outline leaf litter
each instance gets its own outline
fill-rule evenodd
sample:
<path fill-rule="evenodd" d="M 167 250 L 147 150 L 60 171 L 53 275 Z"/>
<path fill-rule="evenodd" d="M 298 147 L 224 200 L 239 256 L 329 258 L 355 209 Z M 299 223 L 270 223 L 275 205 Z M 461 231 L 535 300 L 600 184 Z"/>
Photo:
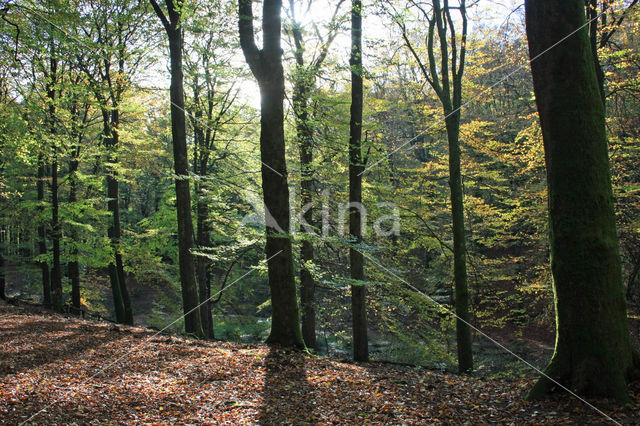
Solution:
<path fill-rule="evenodd" d="M 36 424 L 101 424 L 105 423 L 198 424 L 467 424 L 487 423 L 510 424 L 605 424 L 607 419 L 584 403 L 566 393 L 558 392 L 545 401 L 525 402 L 523 396 L 536 379 L 498 379 L 478 378 L 378 363 L 348 363 L 327 357 L 319 357 L 279 347 L 260 344 L 249 345 L 217 341 L 203 342 L 175 336 L 157 335 L 151 330 L 52 314 L 32 308 L 12 306 L 2 302 L 0 306 L 0 422 L 7 424 L 31 423 Z M 637 404 L 635 408 L 621 407 L 606 399 L 590 399 L 591 403 L 622 424 L 640 424 L 640 384 L 634 383 L 630 388 Z"/>

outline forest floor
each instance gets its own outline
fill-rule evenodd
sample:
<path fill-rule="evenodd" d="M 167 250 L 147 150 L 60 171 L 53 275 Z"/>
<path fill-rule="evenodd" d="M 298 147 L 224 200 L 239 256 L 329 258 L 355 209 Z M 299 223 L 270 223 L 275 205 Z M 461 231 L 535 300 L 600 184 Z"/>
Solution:
<path fill-rule="evenodd" d="M 612 420 L 625 424 L 638 424 L 640 420 L 640 383 L 631 385 L 637 408 L 619 408 L 609 400 L 595 399 L 588 401 L 612 419 L 565 392 L 558 392 L 550 399 L 532 403 L 523 401 L 522 397 L 535 379 L 492 379 L 455 375 L 374 363 L 353 364 L 261 344 L 247 345 L 222 342 L 203 342 L 175 336 L 157 335 L 152 330 L 55 315 L 34 307 L 8 305 L 0 300 L 0 424 L 102 423 L 325 424 L 431 424 L 435 423 L 568 424 L 602 424 Z"/>

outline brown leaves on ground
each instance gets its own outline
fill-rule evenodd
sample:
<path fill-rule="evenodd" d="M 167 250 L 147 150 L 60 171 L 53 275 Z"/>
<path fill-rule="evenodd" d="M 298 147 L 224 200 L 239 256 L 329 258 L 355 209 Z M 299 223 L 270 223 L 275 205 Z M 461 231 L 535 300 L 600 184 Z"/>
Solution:
<path fill-rule="evenodd" d="M 217 342 L 201 342 L 167 336 L 156 336 L 149 330 L 36 313 L 1 303 L 0 308 L 0 422 L 15 424 L 26 421 L 38 424 L 65 423 L 107 423 L 346 424 L 382 423 L 389 424 L 480 423 L 487 422 L 509 424 L 536 423 L 606 423 L 607 419 L 580 401 L 565 394 L 556 394 L 552 399 L 534 403 L 523 402 L 522 396 L 534 379 L 482 379 L 376 364 L 350 364 L 265 345 L 245 345 Z M 633 424 L 640 420 L 640 410 L 616 408 L 610 401 L 592 400 L 593 404 L 621 423 Z"/>

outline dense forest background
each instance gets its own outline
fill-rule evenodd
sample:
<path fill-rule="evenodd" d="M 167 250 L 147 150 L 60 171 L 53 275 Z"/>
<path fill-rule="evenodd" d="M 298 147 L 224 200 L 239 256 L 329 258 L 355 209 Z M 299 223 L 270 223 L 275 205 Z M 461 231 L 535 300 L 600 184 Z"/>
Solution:
<path fill-rule="evenodd" d="M 171 130 L 167 37 L 149 3 L 119 0 L 46 1 L 0 2 L 0 271 L 4 295 L 128 323 L 122 298 L 130 298 L 131 320 L 137 325 L 184 332 L 182 301 L 174 179 L 190 181 L 195 265 L 198 283 L 205 283 L 215 338 L 246 342 L 262 340 L 269 334 L 271 310 L 264 252 L 266 224 L 260 170 L 260 95 L 241 54 L 236 3 L 229 1 L 187 1 L 182 6 L 183 63 L 189 176 L 175 173 Z M 449 193 L 447 133 L 440 100 L 422 70 L 429 51 L 419 2 L 381 1 L 363 7 L 363 51 L 364 107 L 362 125 L 364 231 L 357 248 L 364 253 L 370 358 L 453 370 L 456 358 L 453 238 Z M 553 350 L 554 316 L 547 232 L 547 191 L 543 146 L 530 73 L 522 6 L 482 2 L 467 7 L 469 24 L 462 89 L 460 139 L 471 324 L 541 368 Z M 284 6 L 282 42 L 285 76 L 285 128 L 291 215 L 297 283 L 304 268 L 314 281 L 317 352 L 346 357 L 352 356 L 349 254 L 353 242 L 347 230 L 351 80 L 348 3 L 292 0 Z M 612 1 L 590 27 L 602 72 L 617 222 L 632 334 L 639 335 L 640 273 L 640 9 L 632 2 Z M 527 367 L 474 331 L 475 370 L 489 374 L 523 375 Z M 311 193 L 314 209 L 307 221 L 315 232 L 300 230 L 301 200 Z M 300 138 L 301 110 L 310 139 Z M 312 261 L 300 250 L 306 244 L 313 247 Z"/>

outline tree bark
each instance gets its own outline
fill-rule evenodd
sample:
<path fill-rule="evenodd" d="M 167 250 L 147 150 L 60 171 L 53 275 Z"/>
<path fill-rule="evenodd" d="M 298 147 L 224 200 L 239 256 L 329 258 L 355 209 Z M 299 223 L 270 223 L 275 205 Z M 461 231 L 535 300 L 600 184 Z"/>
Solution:
<path fill-rule="evenodd" d="M 58 160 L 54 158 L 51 169 L 51 203 L 52 209 L 51 234 L 51 238 L 53 246 L 53 257 L 52 280 L 51 284 L 53 305 L 54 309 L 60 312 L 63 312 L 63 303 L 61 263 L 61 250 L 60 245 L 61 233 L 59 217 L 58 182 Z M 53 155 L 57 157 L 57 152 Z"/>
<path fill-rule="evenodd" d="M 210 294 L 211 284 L 211 273 L 209 268 L 210 262 L 208 258 L 201 255 L 196 258 L 196 273 L 198 284 L 199 297 L 201 302 L 200 313 L 203 330 L 205 337 L 211 339 L 215 338 L 211 308 Z M 202 111 L 198 110 L 193 121 L 195 149 L 193 169 L 195 174 L 202 176 L 208 175 L 209 146 L 206 139 L 205 133 L 200 122 L 202 118 Z M 200 249 L 210 246 L 210 234 L 207 223 L 209 212 L 208 206 L 206 202 L 204 190 L 201 182 L 196 182 L 194 190 L 196 201 L 196 243 Z M 194 87 L 194 104 L 199 105 L 199 98 L 198 87 Z"/>
<path fill-rule="evenodd" d="M 239 31 L 241 46 L 246 60 L 259 84 L 261 96 L 261 125 L 260 146 L 262 165 L 261 170 L 266 222 L 266 256 L 268 260 L 268 273 L 271 296 L 272 318 L 271 330 L 267 342 L 287 346 L 304 348 L 301 332 L 293 266 L 292 246 L 290 237 L 289 194 L 285 153 L 283 101 L 284 103 L 284 75 L 282 63 L 281 36 L 281 0 L 263 0 L 263 49 L 259 50 L 255 43 L 253 27 L 253 14 L 250 0 L 239 0 Z"/>
<path fill-rule="evenodd" d="M 209 260 L 203 256 L 197 257 L 196 270 L 199 289 L 199 296 L 202 304 L 200 308 L 200 312 L 204 336 L 209 339 L 215 338 L 214 332 L 210 298 L 211 296 L 211 273 L 209 269 Z M 207 247 L 211 244 L 210 239 L 210 234 L 208 230 L 207 221 L 209 211 L 205 200 L 202 191 L 200 184 L 196 184 L 195 191 L 197 195 L 196 211 L 197 217 L 197 232 L 196 239 L 199 247 Z"/>
<path fill-rule="evenodd" d="M 448 142 L 449 158 L 449 179 L 454 247 L 454 263 L 453 267 L 455 288 L 456 332 L 458 359 L 458 369 L 462 374 L 473 370 L 473 358 L 469 306 L 469 295 L 466 265 L 466 250 L 464 214 L 464 196 L 461 169 L 461 154 L 459 138 L 462 101 L 462 82 L 465 66 L 468 20 L 465 0 L 460 0 L 455 8 L 449 6 L 448 0 L 433 0 L 431 12 L 419 7 L 419 9 L 428 23 L 428 29 L 426 39 L 428 60 L 424 63 L 414 47 L 403 23 L 398 21 L 406 46 L 418 64 L 424 77 L 436 93 L 443 107 Z M 451 9 L 457 9 L 460 13 L 462 28 L 458 42 L 455 26 L 457 21 L 452 18 Z M 439 59 L 435 53 L 436 35 L 438 40 Z"/>
<path fill-rule="evenodd" d="M 133 318 L 131 306 L 126 286 L 120 245 L 121 241 L 121 232 L 119 198 L 119 185 L 115 168 L 117 161 L 117 148 L 119 141 L 117 125 L 119 121 L 117 108 L 110 112 L 104 108 L 102 112 L 103 118 L 103 130 L 104 140 L 108 153 L 108 161 L 111 166 L 107 172 L 106 178 L 108 202 L 107 206 L 112 218 L 108 228 L 108 232 L 114 256 L 109 266 L 109 273 L 117 322 L 125 324 L 133 324 Z"/>
<path fill-rule="evenodd" d="M 350 117 L 349 164 L 349 228 L 352 239 L 352 244 L 360 244 L 362 240 L 362 220 L 360 206 L 362 202 L 362 173 L 364 169 L 361 141 L 362 135 L 363 102 L 362 55 L 362 31 L 361 0 L 352 0 L 351 17 L 351 59 L 350 57 L 352 87 Z M 366 288 L 363 284 L 351 285 L 351 294 L 353 341 L 353 353 L 355 361 L 368 361 L 368 330 L 366 306 Z M 350 251 L 350 275 L 353 280 L 364 281 L 364 257 L 360 250 L 352 247 Z"/>
<path fill-rule="evenodd" d="M 299 148 L 299 154 L 301 174 L 300 191 L 301 195 L 300 207 L 303 212 L 300 233 L 314 233 L 313 229 L 309 229 L 306 225 L 313 227 L 313 130 L 309 121 L 308 101 L 310 96 L 317 66 L 311 65 L 305 68 L 304 53 L 304 42 L 301 31 L 295 19 L 295 3 L 291 0 L 290 4 L 294 27 L 292 31 L 295 43 L 295 49 L 296 69 L 294 78 L 293 99 L 293 104 L 296 126 L 296 137 Z M 302 240 L 300 251 L 300 288 L 302 335 L 305 345 L 311 349 L 317 350 L 316 331 L 315 294 L 315 282 L 307 265 L 314 260 L 314 252 L 313 243 L 306 238 Z"/>
<path fill-rule="evenodd" d="M 459 111 L 446 118 L 446 125 L 449 149 L 449 176 L 450 196 L 452 215 L 453 241 L 454 267 L 456 323 L 456 330 L 458 365 L 460 373 L 469 372 L 473 369 L 473 358 L 469 306 L 469 296 L 466 263 L 466 246 L 464 216 L 464 206 L 461 169 L 459 134 L 460 124 L 460 115 Z"/>
<path fill-rule="evenodd" d="M 307 107 L 308 90 L 300 90 L 294 97 L 294 106 L 297 101 L 300 114 L 296 114 L 298 118 L 297 129 L 297 137 L 299 142 L 301 174 L 301 209 L 305 209 L 303 219 L 308 225 L 313 226 L 313 164 L 313 138 L 309 122 Z M 316 334 L 315 293 L 315 282 L 307 266 L 314 258 L 314 250 L 312 241 L 306 239 L 302 241 L 300 254 L 301 258 L 300 274 L 302 315 L 302 333 L 305 344 L 308 348 L 317 349 Z M 307 232 L 305 228 L 301 225 L 301 232 Z"/>
<path fill-rule="evenodd" d="M 40 153 L 38 160 L 38 170 L 37 174 L 38 178 L 37 183 L 37 198 L 39 205 L 38 209 L 41 213 L 45 207 L 41 204 L 44 203 L 45 183 L 46 175 L 44 161 L 44 154 Z M 48 262 L 44 261 L 37 262 L 41 270 L 43 289 L 43 304 L 48 307 L 52 306 L 51 288 L 50 279 L 50 271 Z M 46 236 L 46 232 L 44 223 L 40 223 L 37 228 L 38 238 L 38 252 L 41 256 L 47 254 Z"/>
<path fill-rule="evenodd" d="M 598 49 L 599 45 L 598 40 L 598 0 L 586 0 L 586 12 L 587 18 L 590 22 L 589 27 L 589 32 L 590 44 L 592 52 L 593 62 L 597 78 L 600 96 L 604 107 L 606 108 L 605 77 L 599 57 Z"/>
<path fill-rule="evenodd" d="M 71 236 L 74 245 L 71 249 L 71 259 L 68 264 L 68 272 L 71 283 L 72 291 L 71 304 L 76 313 L 80 313 L 81 309 L 80 280 L 79 262 L 78 261 L 77 236 L 75 232 L 71 232 Z M 79 163 L 78 157 L 79 155 L 79 140 L 72 150 L 71 157 L 69 164 L 69 203 L 72 207 L 77 201 L 77 174 Z"/>
<path fill-rule="evenodd" d="M 0 247 L 0 299 L 5 300 L 7 300 L 6 295 L 6 276 L 5 261 L 4 256 L 3 249 L 4 248 Z"/>
<path fill-rule="evenodd" d="M 182 62 L 182 36 L 181 29 L 177 24 L 168 32 L 169 38 L 171 73 L 171 87 L 170 92 L 174 163 L 176 177 L 175 181 L 178 230 L 178 240 L 180 275 L 182 288 L 183 306 L 185 314 L 185 331 L 200 337 L 204 337 L 200 315 L 200 311 L 196 308 L 199 304 L 194 262 L 191 250 L 193 246 L 193 230 L 190 193 L 188 174 L 188 163 L 186 139 L 186 126 L 184 106 L 184 96 Z"/>
<path fill-rule="evenodd" d="M 185 331 L 198 337 L 204 337 L 199 305 L 199 297 L 194 260 L 191 251 L 193 247 L 193 227 L 191 209 L 191 198 L 188 174 L 188 157 L 186 139 L 186 123 L 184 103 L 184 87 L 183 64 L 183 42 L 181 22 L 182 18 L 181 3 L 176 3 L 172 0 L 165 0 L 167 8 L 167 16 L 160 8 L 155 0 L 149 1 L 165 29 L 168 37 L 169 45 L 171 84 L 170 89 L 171 115 L 174 163 L 176 177 L 175 181 L 178 233 L 179 264 L 183 305 L 185 316 Z"/>
<path fill-rule="evenodd" d="M 60 246 L 61 232 L 59 220 L 58 177 L 57 143 L 55 136 L 57 132 L 56 125 L 56 90 L 58 61 L 57 61 L 54 42 L 51 40 L 49 54 L 49 65 L 47 87 L 48 116 L 49 128 L 52 138 L 54 138 L 51 148 L 53 155 L 53 159 L 51 167 L 51 187 L 50 185 L 52 214 L 51 219 L 51 237 L 53 248 L 53 265 L 51 279 L 51 292 L 53 306 L 55 310 L 62 312 L 63 308 L 62 280 L 61 271 L 61 251 Z"/>
<path fill-rule="evenodd" d="M 163 25 L 168 36 L 169 46 L 171 82 L 170 90 L 171 116 L 174 162 L 176 177 L 175 181 L 178 233 L 179 265 L 183 305 L 185 316 L 185 332 L 201 338 L 205 336 L 203 328 L 199 306 L 199 296 L 194 259 L 191 250 L 194 245 L 190 187 L 188 175 L 188 169 L 189 165 L 186 138 L 186 125 L 184 95 L 183 59 L 182 12 L 183 3 L 172 0 L 165 0 L 168 14 L 164 13 L 155 0 L 149 0 L 157 16 Z"/>
<path fill-rule="evenodd" d="M 584 0 L 565 0 L 541 1 L 525 0 L 526 24 L 530 55 L 532 59 L 578 28 L 582 29 L 532 62 L 533 81 L 543 137 L 548 180 L 550 244 L 556 319 L 556 345 L 553 357 L 544 374 L 579 394 L 611 397 L 621 402 L 629 402 L 627 380 L 637 374 L 638 356 L 632 347 L 628 327 L 608 157 L 604 109 L 593 64 L 593 56 L 585 23 Z M 554 382 L 542 376 L 528 395 L 531 400 L 553 390 Z"/>

